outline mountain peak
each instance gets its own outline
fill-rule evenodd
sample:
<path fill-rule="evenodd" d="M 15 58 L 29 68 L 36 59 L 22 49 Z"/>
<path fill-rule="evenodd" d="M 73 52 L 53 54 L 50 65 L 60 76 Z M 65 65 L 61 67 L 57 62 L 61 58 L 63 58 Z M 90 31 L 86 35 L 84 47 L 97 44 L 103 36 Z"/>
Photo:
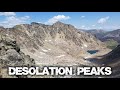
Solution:
<path fill-rule="evenodd" d="M 65 24 L 59 21 L 57 21 L 57 22 L 52 25 L 55 26 L 61 26 L 65 25 Z"/>
<path fill-rule="evenodd" d="M 53 24 L 65 24 L 61 22 L 62 21 L 58 21 Z"/>
<path fill-rule="evenodd" d="M 39 26 L 39 23 L 35 22 L 30 23 L 33 25 L 36 24 L 34 25 L 38 24 Z"/>

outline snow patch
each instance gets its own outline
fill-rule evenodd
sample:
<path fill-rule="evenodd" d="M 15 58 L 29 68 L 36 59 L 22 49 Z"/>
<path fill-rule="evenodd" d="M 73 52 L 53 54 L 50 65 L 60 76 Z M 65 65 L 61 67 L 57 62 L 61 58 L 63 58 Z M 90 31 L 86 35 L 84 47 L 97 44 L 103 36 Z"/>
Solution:
<path fill-rule="evenodd" d="M 55 42 L 57 41 L 56 39 Z"/>
<path fill-rule="evenodd" d="M 84 57 L 86 59 L 90 57 Z"/>
<path fill-rule="evenodd" d="M 85 43 L 84 46 L 84 47 L 88 47 Z"/>
<path fill-rule="evenodd" d="M 42 51 L 47 52 L 48 52 L 48 50 L 42 49 Z"/>
<path fill-rule="evenodd" d="M 50 50 L 52 49 L 47 49 Z"/>
<path fill-rule="evenodd" d="M 66 56 L 64 55 L 59 55 L 61 56 L 55 56 L 58 58 Z"/>
<path fill-rule="evenodd" d="M 44 54 L 46 53 L 40 52 L 40 54 Z"/>

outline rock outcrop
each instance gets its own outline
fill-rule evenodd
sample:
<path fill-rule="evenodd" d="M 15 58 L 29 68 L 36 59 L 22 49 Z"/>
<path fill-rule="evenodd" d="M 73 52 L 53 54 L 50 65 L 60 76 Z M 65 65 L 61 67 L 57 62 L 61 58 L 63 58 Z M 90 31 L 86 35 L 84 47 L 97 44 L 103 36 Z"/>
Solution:
<path fill-rule="evenodd" d="M 20 48 L 16 42 L 16 41 L 11 39 L 7 37 L 5 37 L 1 35 L 0 38 L 0 76 L 3 77 L 11 77 L 6 74 L 8 74 L 7 71 L 8 67 L 11 66 L 29 66 L 27 67 L 32 66 L 36 65 L 35 64 L 34 59 L 30 58 L 29 56 L 24 54 L 24 53 L 20 51 Z"/>

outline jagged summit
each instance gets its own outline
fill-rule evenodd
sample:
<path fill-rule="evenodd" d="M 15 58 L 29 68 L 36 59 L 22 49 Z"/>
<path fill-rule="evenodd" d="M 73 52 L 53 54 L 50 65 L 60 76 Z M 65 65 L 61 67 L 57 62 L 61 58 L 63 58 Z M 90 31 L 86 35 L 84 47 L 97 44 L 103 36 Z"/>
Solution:
<path fill-rule="evenodd" d="M 67 25 L 59 21 L 56 22 L 52 25 L 57 27 L 58 25 L 58 27 L 61 26 Z"/>
<path fill-rule="evenodd" d="M 49 25 L 41 23 L 33 22 L 32 22 L 29 24 L 19 24 L 14 26 L 10 28 L 5 28 L 4 26 L 0 26 L 0 30 L 3 29 L 11 29 L 20 27 L 25 26 L 41 26 L 46 27 L 44 26 L 48 27 L 47 26 L 59 27 L 68 26 L 75 27 L 70 24 L 66 24 L 62 22 L 58 21 L 54 23 L 52 24 L 54 25 Z"/>
<path fill-rule="evenodd" d="M 95 39 L 95 37 L 87 33 L 83 32 L 82 32 L 78 30 L 73 26 L 69 24 L 65 24 L 59 21 L 53 24 L 54 25 L 49 25 L 49 26 L 44 24 L 33 22 L 30 24 L 23 24 L 17 25 L 12 28 L 8 29 L 11 31 L 6 32 L 5 29 L 3 34 L 7 34 L 11 36 L 10 37 L 17 39 L 20 44 L 22 44 L 22 46 L 34 46 L 38 47 L 40 44 L 40 46 L 44 44 L 45 39 L 49 37 L 50 38 L 51 36 L 51 39 L 55 40 L 56 38 L 63 39 L 65 39 L 61 41 L 67 40 L 65 41 L 69 42 L 67 41 L 69 40 L 73 41 L 70 43 L 76 43 L 74 44 L 79 46 L 79 47 L 84 45 L 84 43 L 88 43 L 90 44 L 94 43 L 94 45 L 97 44 L 95 45 L 99 45 L 102 43 L 99 40 Z M 60 37 L 64 37 L 65 38 L 60 38 Z M 30 43 L 29 44 L 29 45 L 26 44 Z M 24 41 L 24 45 L 23 43 Z M 88 46 L 90 46 L 89 44 Z"/>
<path fill-rule="evenodd" d="M 59 21 L 58 21 L 53 24 L 65 24 L 63 22 Z"/>

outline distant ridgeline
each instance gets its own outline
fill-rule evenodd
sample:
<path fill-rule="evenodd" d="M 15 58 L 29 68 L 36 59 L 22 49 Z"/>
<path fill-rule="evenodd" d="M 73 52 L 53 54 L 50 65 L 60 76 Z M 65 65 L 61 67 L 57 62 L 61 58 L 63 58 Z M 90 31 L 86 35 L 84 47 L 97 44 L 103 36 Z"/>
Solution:
<path fill-rule="evenodd" d="M 115 49 L 113 48 L 117 47 L 118 44 L 120 44 L 120 29 L 115 30 L 111 31 L 100 30 L 94 29 L 92 30 L 86 30 L 86 32 L 90 33 L 100 40 L 106 43 L 107 47 L 111 49 Z"/>

